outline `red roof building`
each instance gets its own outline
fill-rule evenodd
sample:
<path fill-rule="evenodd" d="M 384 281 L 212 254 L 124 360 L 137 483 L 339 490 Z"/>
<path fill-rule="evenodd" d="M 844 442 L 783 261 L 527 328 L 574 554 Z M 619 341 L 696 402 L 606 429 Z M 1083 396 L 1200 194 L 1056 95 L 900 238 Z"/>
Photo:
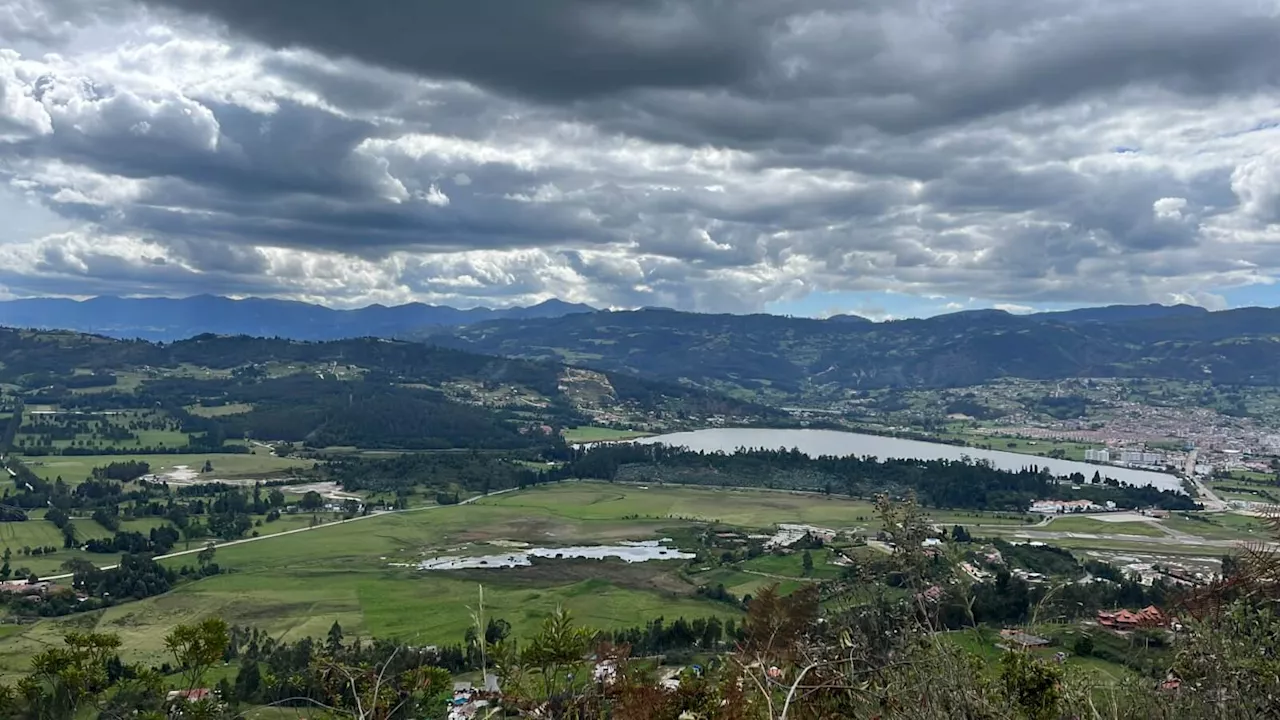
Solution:
<path fill-rule="evenodd" d="M 1097 612 L 1097 622 L 1104 627 L 1115 630 L 1128 631 L 1143 627 L 1166 627 L 1169 623 L 1168 619 L 1157 607 L 1149 606 L 1135 613 L 1124 609 L 1109 612 L 1101 611 Z"/>
<path fill-rule="evenodd" d="M 178 690 L 170 691 L 167 696 L 167 701 L 183 700 L 187 702 L 199 702 L 211 697 L 212 693 L 211 689 L 201 688 L 200 689 L 182 690 Z"/>

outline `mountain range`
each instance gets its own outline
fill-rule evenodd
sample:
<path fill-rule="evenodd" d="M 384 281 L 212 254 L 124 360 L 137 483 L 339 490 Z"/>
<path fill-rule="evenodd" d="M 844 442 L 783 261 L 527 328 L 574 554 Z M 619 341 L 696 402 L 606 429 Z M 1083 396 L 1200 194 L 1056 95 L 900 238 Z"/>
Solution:
<path fill-rule="evenodd" d="M 81 301 L 58 298 L 34 298 L 0 302 L 0 326 L 71 330 L 117 338 L 169 342 L 208 333 L 321 341 L 365 336 L 392 337 L 426 328 L 459 326 L 488 320 L 545 318 L 595 310 L 591 307 L 551 300 L 530 307 L 461 309 L 417 303 L 394 306 L 374 305 L 352 310 L 339 310 L 302 302 L 256 298 L 236 299 L 207 295 L 182 298 L 125 298 L 105 296 Z"/>
<path fill-rule="evenodd" d="M 777 403 L 839 400 L 860 389 L 965 386 L 1005 377 L 1049 380 L 1076 377 L 1145 377 L 1208 380 L 1230 384 L 1280 384 L 1280 309 L 1248 308 L 1216 312 L 1189 306 L 1115 306 L 1018 316 L 997 310 L 970 311 L 930 318 L 874 323 L 844 316 L 825 320 L 759 315 L 706 315 L 665 310 L 603 312 L 518 321 L 495 321 L 423 334 L 430 343 L 489 354 L 560 361 L 674 381 Z"/>
<path fill-rule="evenodd" d="M 298 302 L 199 296 L 182 299 L 97 298 L 92 300 L 33 299 L 0 303 L 0 325 L 76 330 L 114 337 L 168 342 L 205 333 L 315 340 L 367 337 L 407 339 L 482 354 L 558 362 L 692 386 L 775 404 L 837 400 L 866 389 L 972 385 L 1007 376 L 1046 380 L 1076 377 L 1145 377 L 1208 380 L 1221 383 L 1280 385 L 1280 308 L 1246 308 L 1214 312 L 1188 305 L 1121 305 L 1022 315 L 996 310 L 966 311 L 924 319 L 875 322 L 850 314 L 821 319 L 768 315 L 703 314 L 658 308 L 611 312 L 553 300 L 527 308 L 465 310 L 420 304 L 340 310 Z"/>

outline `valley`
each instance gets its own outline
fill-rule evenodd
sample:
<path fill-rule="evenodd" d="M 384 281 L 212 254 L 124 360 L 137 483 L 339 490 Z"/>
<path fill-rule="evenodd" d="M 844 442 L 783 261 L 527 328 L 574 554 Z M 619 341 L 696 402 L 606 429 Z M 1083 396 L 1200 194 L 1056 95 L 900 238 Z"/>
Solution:
<path fill-rule="evenodd" d="M 0 672 L 19 672 L 31 652 L 72 627 L 119 634 L 127 660 L 161 662 L 164 650 L 156 642 L 176 625 L 210 615 L 261 628 L 284 641 L 322 635 L 336 621 L 348 636 L 387 637 L 409 642 L 450 642 L 466 633 L 477 587 L 484 585 L 487 612 L 508 622 L 516 636 L 529 636 L 556 605 L 567 607 L 581 622 L 603 630 L 630 627 L 640 618 L 738 618 L 742 606 L 702 594 L 710 587 L 740 600 L 775 582 L 785 594 L 810 582 L 842 584 L 886 556 L 872 545 L 885 526 L 873 503 L 814 494 L 574 482 L 508 492 L 456 506 L 434 506 L 378 514 L 245 543 L 219 545 L 215 558 L 224 573 L 185 584 L 166 594 L 97 611 L 17 626 L 0 644 Z M 1133 528 L 1115 527 L 1122 540 L 1087 534 L 1099 528 L 1076 518 L 1054 518 L 1042 534 L 1029 516 L 953 511 L 928 513 L 929 522 L 948 532 L 956 524 L 988 542 L 1028 542 L 1027 538 L 1073 538 L 1086 541 L 1078 559 L 1144 557 L 1146 566 L 1213 567 L 1226 546 L 1169 546 L 1160 521 L 1149 521 L 1153 531 L 1129 537 Z M 619 560 L 538 559 L 529 567 L 446 571 L 419 570 L 407 566 L 438 554 L 489 554 L 524 543 L 547 546 L 661 539 L 694 554 L 693 560 L 626 562 Z M 751 536 L 770 537 L 780 522 L 828 529 L 834 534 L 815 551 L 813 570 L 803 568 L 802 551 L 747 553 Z M 940 545 L 943 565 L 962 561 L 979 546 L 950 539 Z M 169 567 L 191 562 L 189 555 L 160 560 Z M 1233 537 L 1247 539 L 1251 528 L 1240 526 Z"/>
<path fill-rule="evenodd" d="M 1271 446 L 1276 406 L 1269 389 L 1127 378 L 1005 379 L 969 386 L 854 390 L 820 407 L 781 406 L 770 396 L 559 362 L 492 357 L 412 342 L 366 339 L 308 342 L 208 335 L 164 345 L 55 332 L 0 331 L 5 490 L 0 678 L 16 682 L 39 654 L 73 630 L 117 637 L 119 663 L 161 669 L 171 660 L 164 638 L 215 617 L 226 621 L 233 638 L 269 637 L 282 648 L 334 637 L 415 648 L 460 677 L 475 672 L 476 603 L 510 642 L 533 642 L 562 611 L 600 640 L 625 641 L 673 672 L 695 659 L 733 654 L 759 597 L 809 604 L 833 619 L 854 608 L 923 604 L 918 620 L 940 639 L 996 668 L 1001 642 L 982 633 L 1010 625 L 1040 638 L 1100 692 L 1153 673 L 1170 651 L 1167 638 L 1126 660 L 1097 624 L 1102 612 L 1178 602 L 1232 572 L 1242 543 L 1272 548 L 1268 515 L 1277 495 Z M 251 706 L 275 695 L 233 688 L 222 691 Z M 1079 651 L 1081 632 L 1108 650 Z"/>

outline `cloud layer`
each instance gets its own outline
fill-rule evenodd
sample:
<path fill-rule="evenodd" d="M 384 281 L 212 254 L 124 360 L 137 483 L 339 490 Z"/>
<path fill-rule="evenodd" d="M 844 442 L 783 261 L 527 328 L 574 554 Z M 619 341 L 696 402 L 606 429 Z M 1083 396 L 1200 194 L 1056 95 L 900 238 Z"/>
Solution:
<path fill-rule="evenodd" d="M 749 311 L 818 294 L 906 294 L 951 306 L 1173 301 L 1219 306 L 1235 287 L 1274 284 L 1280 267 L 1280 8 L 1276 0 L 1090 0 L 1079 2 L 828 0 L 472 0 L 466 3 L 211 0 L 15 0 L 0 11 L 0 213 L 0 294 L 258 294 L 350 305 L 421 300 L 462 305 L 527 303 L 554 297 L 606 306 L 666 305 L 695 310 Z"/>

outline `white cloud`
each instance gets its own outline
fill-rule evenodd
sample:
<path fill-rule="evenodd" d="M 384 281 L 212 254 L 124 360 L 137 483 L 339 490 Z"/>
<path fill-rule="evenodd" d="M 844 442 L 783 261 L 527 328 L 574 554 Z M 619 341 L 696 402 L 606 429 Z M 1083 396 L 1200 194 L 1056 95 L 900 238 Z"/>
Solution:
<path fill-rule="evenodd" d="M 1224 310 L 1228 307 L 1226 300 L 1220 295 L 1209 292 L 1194 291 L 1183 293 L 1171 293 L 1168 298 L 1169 304 L 1184 304 L 1202 307 L 1212 311 Z"/>
<path fill-rule="evenodd" d="M 1187 200 L 1184 198 L 1162 198 L 1153 202 L 1153 211 L 1156 218 L 1178 221 L 1183 220 L 1183 211 L 1187 205 Z"/>
<path fill-rule="evenodd" d="M 423 198 L 428 204 L 440 207 L 446 207 L 450 204 L 450 200 L 448 196 L 442 192 L 439 186 L 435 184 L 431 184 L 428 189 Z"/>
<path fill-rule="evenodd" d="M 0 280 L 10 293 L 39 293 L 72 280 L 95 292 L 274 294 L 339 304 L 406 301 L 503 304 L 555 297 L 607 306 L 664 305 L 703 310 L 759 310 L 774 300 L 827 292 L 895 292 L 961 308 L 989 305 L 1021 313 L 1046 303 L 1186 301 L 1217 308 L 1232 287 L 1273 282 L 1280 273 L 1280 135 L 1269 68 L 1279 61 L 1268 19 L 1243 0 L 1214 5 L 1176 0 L 1153 12 L 1154 0 L 1082 5 L 1060 1 L 1005 6 L 906 4 L 836 7 L 808 0 L 783 5 L 745 0 L 706 16 L 648 15 L 638 2 L 623 22 L 603 12 L 582 29 L 599 53 L 622 52 L 599 73 L 669 61 L 716 71 L 695 83 L 664 76 L 593 93 L 567 85 L 600 79 L 529 72 L 510 62 L 480 68 L 487 55 L 470 52 L 433 71 L 388 57 L 398 38 L 330 54 L 320 41 L 259 43 L 220 5 L 231 27 L 122 0 L 70 4 L 21 0 L 0 11 L 0 34 L 14 41 L 0 56 L 0 178 L 18 202 L 1 199 Z M 508 42 L 530 68 L 567 48 L 532 37 L 549 26 L 528 27 L 528 46 Z M 890 314 L 871 306 L 854 310 L 880 319 Z"/>
<path fill-rule="evenodd" d="M 993 306 L 995 309 L 1004 311 L 1013 314 L 1026 314 L 1034 312 L 1035 308 L 1031 306 L 1011 303 L 998 303 Z"/>
<path fill-rule="evenodd" d="M 1280 223 L 1280 149 L 1272 148 L 1246 160 L 1237 166 L 1231 176 L 1231 189 L 1240 200 L 1242 213 L 1259 222 L 1266 224 Z"/>

